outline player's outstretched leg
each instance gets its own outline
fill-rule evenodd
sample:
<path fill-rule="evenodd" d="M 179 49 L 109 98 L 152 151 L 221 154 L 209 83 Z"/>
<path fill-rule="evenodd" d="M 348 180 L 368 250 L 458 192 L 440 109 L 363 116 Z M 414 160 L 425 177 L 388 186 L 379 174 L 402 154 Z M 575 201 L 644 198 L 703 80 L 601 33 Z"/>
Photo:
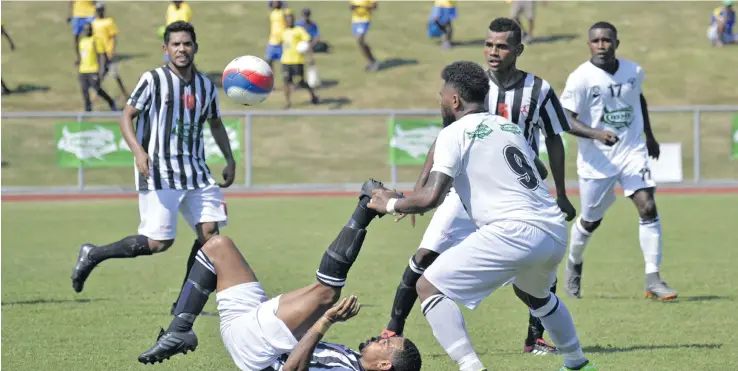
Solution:
<path fill-rule="evenodd" d="M 529 313 L 529 320 L 528 333 L 524 345 L 524 352 L 536 355 L 558 354 L 558 349 L 553 345 L 546 341 L 543 336 L 545 329 L 540 319 Z M 550 290 L 551 294 L 556 294 L 557 282 L 554 282 Z"/>
<path fill-rule="evenodd" d="M 656 207 L 653 188 L 647 188 L 636 191 L 631 197 L 638 210 L 640 220 L 639 233 L 640 245 L 644 255 L 646 277 L 645 284 L 645 297 L 653 298 L 657 298 L 661 300 L 672 300 L 678 297 L 677 291 L 669 287 L 660 277 L 659 268 L 661 262 L 663 245 L 662 240 L 661 222 Z"/>
<path fill-rule="evenodd" d="M 602 221 L 600 220 L 593 222 L 586 222 L 581 216 L 576 219 L 571 228 L 569 243 L 569 254 L 566 265 L 565 284 L 565 290 L 570 297 L 581 298 L 581 281 L 583 265 L 583 253 L 592 234 Z"/>

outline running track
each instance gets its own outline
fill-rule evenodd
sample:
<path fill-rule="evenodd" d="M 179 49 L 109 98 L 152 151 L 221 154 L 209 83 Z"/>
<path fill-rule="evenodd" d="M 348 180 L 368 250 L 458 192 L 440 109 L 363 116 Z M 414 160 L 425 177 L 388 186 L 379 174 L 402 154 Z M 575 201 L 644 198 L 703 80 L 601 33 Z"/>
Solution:
<path fill-rule="evenodd" d="M 65 201 L 110 200 L 116 200 L 133 199 L 137 198 L 137 193 L 132 191 L 128 193 L 100 193 L 40 194 L 3 194 L 1 197 L 2 202 L 32 202 Z M 261 198 L 301 198 L 324 197 L 339 197 L 356 196 L 359 192 L 342 190 L 340 191 L 224 191 L 226 199 Z M 738 194 L 738 186 L 728 186 L 724 187 L 662 187 L 658 189 L 657 194 L 693 195 L 708 194 Z M 570 195 L 578 195 L 578 188 L 567 189 Z M 622 195 L 620 188 L 615 190 Z"/>

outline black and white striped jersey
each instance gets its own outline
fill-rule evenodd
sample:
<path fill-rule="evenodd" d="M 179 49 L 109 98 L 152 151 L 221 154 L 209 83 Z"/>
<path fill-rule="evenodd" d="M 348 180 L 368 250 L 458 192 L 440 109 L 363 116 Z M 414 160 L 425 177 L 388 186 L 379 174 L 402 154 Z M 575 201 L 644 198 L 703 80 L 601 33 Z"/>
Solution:
<path fill-rule="evenodd" d="M 499 86 L 490 78 L 490 89 L 487 104 L 490 113 L 505 117 L 520 126 L 526 139 L 534 151 L 538 153 L 540 131 L 547 137 L 571 130 L 559 100 L 550 84 L 545 80 L 532 74 L 524 72 L 524 76 L 518 81 L 506 89 Z"/>
<path fill-rule="evenodd" d="M 364 371 L 359 361 L 360 354 L 343 345 L 324 342 L 319 342 L 313 352 L 308 371 Z M 266 370 L 282 371 L 284 365 L 290 354 L 285 354 L 270 367 Z"/>
<path fill-rule="evenodd" d="M 138 190 L 185 189 L 196 189 L 216 184 L 205 161 L 203 130 L 206 120 L 220 118 L 217 88 L 205 74 L 195 71 L 191 82 L 184 81 L 167 66 L 162 66 L 143 74 L 127 103 L 140 111 L 135 127 L 137 139 L 149 156 L 151 160 L 148 178 L 141 176 L 136 169 L 136 186 Z"/>

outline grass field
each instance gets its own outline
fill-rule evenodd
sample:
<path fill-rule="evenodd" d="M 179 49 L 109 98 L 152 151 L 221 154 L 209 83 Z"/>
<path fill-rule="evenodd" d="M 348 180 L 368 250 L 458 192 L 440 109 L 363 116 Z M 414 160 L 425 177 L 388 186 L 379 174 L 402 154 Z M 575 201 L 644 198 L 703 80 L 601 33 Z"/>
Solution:
<path fill-rule="evenodd" d="M 710 2 L 550 2 L 537 8 L 536 34 L 547 40 L 529 46 L 519 61 L 520 67 L 546 78 L 560 93 L 568 73 L 588 57 L 584 34 L 594 20 L 607 19 L 619 27 L 620 56 L 641 62 L 647 72 L 645 92 L 651 106 L 735 104 L 734 81 L 725 77 L 734 50 L 710 48 L 704 37 L 709 11 L 717 4 Z M 311 7 L 324 39 L 334 46 L 330 54 L 316 55 L 325 85 L 318 94 L 330 102 L 316 109 L 363 108 L 435 108 L 439 72 L 446 63 L 461 59 L 483 62 L 481 43 L 490 19 L 510 13 L 505 2 L 461 2 L 454 37 L 463 44 L 452 51 L 443 51 L 424 35 L 430 4 L 394 1 L 381 3 L 368 38 L 376 55 L 387 67 L 372 75 L 363 71 L 363 62 L 351 36 L 347 6 L 340 2 L 290 2 L 291 8 Z M 360 182 L 370 173 L 390 175 L 386 163 L 386 117 L 342 117 L 258 118 L 254 120 L 254 184 L 305 182 Z M 65 23 L 66 2 L 2 2 L 4 25 L 14 38 L 18 49 L 12 53 L 4 42 L 2 58 L 3 80 L 12 87 L 20 85 L 42 88 L 2 97 L 2 111 L 76 111 L 81 109 L 81 98 L 75 74 L 70 26 Z M 201 48 L 196 60 L 199 68 L 218 79 L 219 72 L 234 56 L 246 54 L 262 55 L 268 27 L 264 2 L 193 2 L 194 20 Z M 5 119 L 2 123 L 2 158 L 11 165 L 3 169 L 3 185 L 75 185 L 77 170 L 56 168 L 52 123 L 61 120 Z M 119 54 L 124 58 L 119 69 L 130 90 L 142 72 L 162 63 L 159 40 L 154 33 L 163 21 L 164 2 L 111 2 L 107 8 L 120 27 Z M 703 114 L 702 178 L 737 179 L 738 162 L 730 160 L 730 114 Z M 678 114 L 652 114 L 656 136 L 663 142 L 682 142 L 685 178 L 692 176 L 692 114 Z M 90 184 L 131 185 L 131 169 L 88 170 Z M 281 91 L 277 91 L 259 108 L 280 109 L 284 103 Z M 401 180 L 413 181 L 417 168 L 401 171 Z M 569 179 L 574 179 L 574 155 L 567 159 Z M 106 89 L 123 102 L 113 82 L 107 81 Z M 295 108 L 313 109 L 300 103 L 306 97 L 297 93 Z M 244 109 L 221 98 L 225 110 Z M 243 182 L 243 172 L 240 168 L 238 182 Z M 100 102 L 96 109 L 108 109 Z"/>
<path fill-rule="evenodd" d="M 135 201 L 102 201 L 98 202 L 2 203 L 2 246 L 2 369 L 7 370 L 152 370 L 136 362 L 137 355 L 153 343 L 159 327 L 169 324 L 169 307 L 177 294 L 192 236 L 181 223 L 176 245 L 164 255 L 106 262 L 93 273 L 82 294 L 72 292 L 69 276 L 80 242 L 105 243 L 135 232 L 138 216 Z M 642 299 L 643 264 L 637 236 L 638 226 L 632 204 L 622 199 L 614 205 L 587 251 L 582 300 L 565 300 L 574 317 L 586 353 L 600 366 L 600 370 L 733 370 L 738 368 L 738 356 L 734 349 L 736 260 L 738 256 L 733 244 L 736 196 L 668 196 L 657 198 L 665 235 L 664 278 L 682 294 L 678 302 L 665 304 Z M 322 253 L 353 209 L 355 198 L 324 198 L 320 199 L 242 199 L 229 201 L 230 225 L 223 232 L 233 237 L 271 296 L 311 283 Z M 395 225 L 387 218 L 374 222 L 344 293 L 357 295 L 366 306 L 358 318 L 333 328 L 327 339 L 354 346 L 385 326 L 394 291 L 408 257 L 416 247 L 429 218 L 423 216 L 414 230 L 407 224 Z M 475 312 L 464 311 L 472 339 L 484 362 L 496 370 L 555 370 L 560 364 L 560 358 L 523 356 L 521 347 L 527 321 L 526 311 L 508 287 L 490 296 Z M 201 342 L 197 352 L 152 367 L 158 370 L 236 370 L 220 341 L 217 316 L 201 316 L 195 326 Z M 406 330 L 423 351 L 425 370 L 454 370 L 416 306 Z M 214 312 L 214 298 L 205 309 Z"/>

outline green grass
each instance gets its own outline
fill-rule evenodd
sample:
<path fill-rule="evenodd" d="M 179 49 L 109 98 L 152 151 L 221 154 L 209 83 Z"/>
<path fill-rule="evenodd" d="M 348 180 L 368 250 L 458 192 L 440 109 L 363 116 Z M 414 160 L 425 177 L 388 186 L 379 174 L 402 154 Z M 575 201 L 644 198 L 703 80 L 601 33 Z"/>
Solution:
<path fill-rule="evenodd" d="M 606 18 L 618 26 L 621 40 L 619 55 L 640 62 L 648 73 L 644 91 L 651 106 L 735 104 L 734 80 L 724 78 L 733 50 L 711 48 L 705 40 L 706 18 L 715 5 L 709 2 L 679 2 L 678 6 L 665 2 L 551 2 L 537 8 L 536 33 L 540 36 L 569 36 L 575 38 L 530 45 L 519 60 L 520 67 L 546 78 L 560 93 L 569 72 L 589 57 L 584 35 L 593 21 Z M 425 26 L 431 5 L 423 2 L 381 2 L 368 38 L 378 59 L 410 62 L 369 75 L 363 71 L 364 63 L 350 33 L 349 15 L 345 2 L 289 2 L 294 9 L 310 6 L 324 38 L 334 47 L 331 53 L 316 55 L 322 79 L 336 85 L 320 89 L 319 95 L 333 102 L 316 108 L 436 108 L 439 72 L 446 63 L 461 59 L 484 62 L 480 43 L 492 18 L 509 14 L 509 7 L 503 2 L 461 2 L 454 37 L 467 44 L 445 52 L 425 36 Z M 370 173 L 389 177 L 386 155 L 386 117 L 342 117 L 258 118 L 254 119 L 254 184 L 306 182 L 360 182 Z M 65 23 L 66 2 L 2 2 L 4 24 L 18 45 L 15 53 L 3 42 L 3 80 L 12 87 L 21 84 L 45 86 L 50 90 L 3 96 L 2 111 L 79 111 L 82 106 L 75 70 L 70 26 Z M 267 35 L 267 10 L 264 2 L 194 2 L 192 6 L 200 47 L 196 65 L 203 71 L 217 75 L 234 56 L 248 54 L 262 56 Z M 7 119 L 2 122 L 2 158 L 11 165 L 3 170 L 3 185 L 76 185 L 76 169 L 56 169 L 52 123 L 61 120 Z M 130 91 L 142 72 L 162 63 L 160 44 L 154 33 L 163 20 L 164 2 L 110 2 L 107 10 L 120 27 L 119 54 L 129 58 L 120 63 L 120 72 Z M 730 114 L 703 114 L 702 164 L 703 178 L 738 179 L 738 162 L 730 160 Z M 692 114 L 653 114 L 654 130 L 661 142 L 682 142 L 685 178 L 692 177 Z M 131 185 L 131 168 L 89 170 L 90 184 Z M 284 103 L 281 91 L 276 91 L 259 109 L 280 109 Z M 402 181 L 414 181 L 417 168 L 401 171 Z M 573 150 L 567 158 L 569 179 L 575 179 Z M 119 101 L 124 101 L 112 80 L 104 85 Z M 306 95 L 300 92 L 295 97 L 296 108 L 306 108 Z M 223 97 L 223 110 L 244 110 Z M 103 102 L 98 102 L 98 110 L 107 110 Z M 238 182 L 244 181 L 241 167 Z"/>
<path fill-rule="evenodd" d="M 69 276 L 80 242 L 105 243 L 135 232 L 138 216 L 135 201 L 107 201 L 103 202 L 23 203 L 2 203 L 2 269 L 2 368 L 9 370 L 146 370 L 135 358 L 152 344 L 159 326 L 166 326 L 170 318 L 168 312 L 180 284 L 192 235 L 182 223 L 173 249 L 157 256 L 107 262 L 94 271 L 83 293 L 75 295 L 70 286 Z M 600 370 L 648 370 L 653 371 L 738 369 L 738 357 L 733 349 L 736 270 L 733 263 L 738 257 L 732 242 L 734 213 L 738 205 L 734 196 L 658 196 L 663 225 L 665 252 L 662 269 L 666 280 L 681 293 L 678 303 L 660 303 L 642 299 L 643 264 L 638 242 L 635 208 L 623 198 L 614 205 L 587 250 L 582 300 L 564 299 L 574 317 L 586 353 L 600 366 Z M 271 296 L 312 283 L 320 256 L 351 212 L 355 198 L 325 198 L 321 199 L 270 199 L 230 200 L 230 225 L 222 232 L 233 237 Z M 408 259 L 418 243 L 429 218 L 421 217 L 415 230 L 405 223 L 396 225 L 386 218 L 372 224 L 361 255 L 351 272 L 344 294 L 356 294 L 366 306 L 359 317 L 333 328 L 327 339 L 353 346 L 381 330 L 386 323 L 395 288 Z M 476 311 L 464 310 L 471 337 L 485 364 L 499 370 L 554 370 L 560 363 L 560 358 L 523 356 L 521 348 L 527 322 L 526 310 L 507 287 L 488 297 Z M 201 316 L 195 327 L 201 342 L 197 352 L 156 365 L 156 370 L 236 369 L 222 346 L 216 316 Z M 455 370 L 416 307 L 409 320 L 406 333 L 419 344 L 427 370 Z M 205 310 L 215 310 L 212 298 Z"/>

